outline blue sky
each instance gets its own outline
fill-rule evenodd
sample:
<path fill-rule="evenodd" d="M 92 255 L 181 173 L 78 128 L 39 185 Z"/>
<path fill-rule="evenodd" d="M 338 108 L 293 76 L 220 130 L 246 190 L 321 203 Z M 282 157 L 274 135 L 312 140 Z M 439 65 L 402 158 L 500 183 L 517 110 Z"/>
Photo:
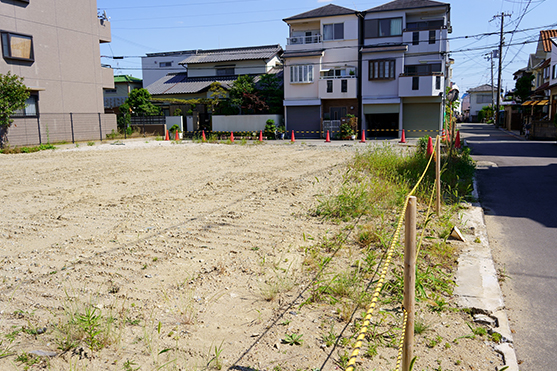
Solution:
<path fill-rule="evenodd" d="M 102 57 L 102 63 L 109 64 L 115 69 L 115 74 L 129 74 L 141 78 L 141 58 L 145 53 L 197 49 L 208 49 L 277 44 L 285 46 L 289 30 L 283 19 L 327 4 L 331 1 L 315 0 L 188 0 L 184 1 L 170 0 L 149 1 L 145 0 L 97 0 L 98 10 L 105 11 L 110 18 L 112 30 L 112 42 L 101 46 L 101 55 L 127 57 L 121 61 Z M 451 0 L 450 4 L 453 32 L 450 36 L 452 57 L 455 61 L 453 79 L 463 91 L 490 82 L 490 62 L 484 59 L 484 55 L 497 47 L 499 35 L 480 35 L 485 33 L 498 32 L 500 28 L 500 18 L 491 21 L 496 14 L 509 13 L 512 17 L 505 17 L 505 30 L 518 32 L 505 36 L 506 42 L 516 44 L 504 49 L 503 70 L 503 88 L 512 89 L 514 85 L 512 73 L 526 65 L 529 54 L 535 51 L 540 27 L 557 28 L 556 7 L 555 0 Z M 349 1 L 339 0 L 331 3 L 353 9 L 364 10 L 389 2 L 387 0 Z M 537 41 L 533 43 L 522 44 L 528 41 Z"/>

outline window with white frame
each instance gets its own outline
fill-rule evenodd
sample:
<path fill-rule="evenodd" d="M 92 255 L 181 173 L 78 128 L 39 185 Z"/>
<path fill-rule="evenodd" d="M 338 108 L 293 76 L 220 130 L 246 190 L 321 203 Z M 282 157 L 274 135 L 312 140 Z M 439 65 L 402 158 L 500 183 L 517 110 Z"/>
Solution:
<path fill-rule="evenodd" d="M 235 74 L 235 67 L 233 66 L 224 66 L 220 67 L 217 67 L 216 72 L 217 76 L 230 76 Z"/>
<path fill-rule="evenodd" d="M 369 80 L 390 80 L 395 79 L 395 59 L 387 59 L 385 60 L 373 60 L 369 61 Z"/>
<path fill-rule="evenodd" d="M 326 40 L 340 40 L 344 39 L 344 23 L 337 23 L 333 24 L 327 24 L 323 25 L 323 39 Z"/>
<path fill-rule="evenodd" d="M 553 64 L 552 71 L 552 77 L 553 79 L 557 79 L 557 64 L 555 64 L 554 66 Z"/>
<path fill-rule="evenodd" d="M 396 18 L 374 19 L 366 20 L 364 26 L 364 34 L 365 38 L 377 38 L 381 37 L 402 36 L 402 20 L 401 16 Z"/>
<path fill-rule="evenodd" d="M 2 32 L 1 35 L 2 46 L 2 50 L 4 58 L 8 59 L 12 59 L 28 61 L 34 61 L 33 45 L 32 40 L 32 36 L 12 33 L 8 32 Z"/>
<path fill-rule="evenodd" d="M 491 94 L 487 95 L 488 94 L 478 94 L 476 98 L 476 103 L 481 104 L 486 103 L 490 103 L 492 102 L 492 98 Z"/>
<path fill-rule="evenodd" d="M 314 65 L 297 65 L 290 67 L 290 83 L 314 83 Z"/>
<path fill-rule="evenodd" d="M 159 67 L 172 67 L 172 63 L 171 61 L 169 62 L 161 62 L 159 63 Z"/>

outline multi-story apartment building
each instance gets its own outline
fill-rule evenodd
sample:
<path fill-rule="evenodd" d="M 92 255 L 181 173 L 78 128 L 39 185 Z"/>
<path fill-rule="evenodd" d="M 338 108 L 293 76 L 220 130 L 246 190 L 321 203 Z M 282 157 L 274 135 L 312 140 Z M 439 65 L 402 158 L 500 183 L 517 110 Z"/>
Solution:
<path fill-rule="evenodd" d="M 411 130 L 407 135 L 421 136 L 424 130 L 439 131 L 443 124 L 443 99 L 451 71 L 449 55 L 448 36 L 450 29 L 450 4 L 427 0 L 396 0 L 360 13 L 356 11 L 331 4 L 284 20 L 289 25 L 290 33 L 285 52 L 285 118 L 289 130 L 302 131 L 305 136 L 314 137 L 322 135 L 324 130 L 335 129 L 348 113 L 360 117 L 360 128 L 368 131 L 368 135 L 399 136 L 402 129 Z"/>
<path fill-rule="evenodd" d="M 111 42 L 110 23 L 105 14 L 97 14 L 97 4 L 95 0 L 46 0 L 42 1 L 12 0 L 4 2 L 0 5 L 0 25 L 2 49 L 2 58 L 0 58 L 0 73 L 11 73 L 22 77 L 31 94 L 26 108 L 17 115 L 15 124 L 9 129 L 8 138 L 10 144 L 34 144 L 47 141 L 96 139 L 116 128 L 116 119 L 114 115 L 104 115 L 103 88 L 114 88 L 113 69 L 101 66 L 99 43 Z M 70 137 L 71 114 L 75 116 L 74 138 Z"/>

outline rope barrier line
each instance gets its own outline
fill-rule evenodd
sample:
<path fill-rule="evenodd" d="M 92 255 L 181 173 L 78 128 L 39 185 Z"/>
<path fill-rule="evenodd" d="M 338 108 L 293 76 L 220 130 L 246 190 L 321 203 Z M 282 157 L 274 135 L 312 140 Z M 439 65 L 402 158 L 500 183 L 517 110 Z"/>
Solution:
<path fill-rule="evenodd" d="M 352 352 L 345 371 L 354 371 L 357 356 L 358 356 L 367 332 L 373 312 L 376 306 L 380 292 L 382 289 L 394 251 L 395 246 L 398 241 L 407 208 L 408 207 L 409 197 L 412 196 L 425 177 L 434 157 L 434 154 L 432 154 L 423 173 L 414 187 L 406 197 L 391 244 L 388 250 L 387 257 L 383 267 L 381 271 L 381 275 L 377 283 L 377 285 L 372 296 L 372 299 L 365 316 L 354 346 L 353 352 Z M 440 139 L 437 135 L 435 144 Z"/>
<path fill-rule="evenodd" d="M 403 346 L 405 338 L 405 333 L 404 329 L 406 328 L 407 324 L 408 315 L 407 311 L 403 308 L 404 313 L 403 326 L 402 325 L 403 331 L 402 336 L 401 336 L 399 345 L 399 349 L 397 358 L 397 362 L 395 370 L 400 370 L 401 366 L 403 351 Z"/>

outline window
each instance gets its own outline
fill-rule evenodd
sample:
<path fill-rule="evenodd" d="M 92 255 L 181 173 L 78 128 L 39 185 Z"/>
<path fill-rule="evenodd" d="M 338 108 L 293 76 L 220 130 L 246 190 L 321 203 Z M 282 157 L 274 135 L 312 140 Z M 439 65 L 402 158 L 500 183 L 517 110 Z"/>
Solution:
<path fill-rule="evenodd" d="M 432 63 L 434 64 L 429 64 L 409 65 L 405 66 L 405 72 L 404 70 L 405 75 L 410 76 L 420 76 L 431 75 L 434 73 L 441 73 L 441 63 Z"/>
<path fill-rule="evenodd" d="M 419 32 L 413 32 L 412 37 L 412 45 L 419 45 Z"/>
<path fill-rule="evenodd" d="M 412 90 L 419 90 L 419 76 L 413 76 L 412 79 Z"/>
<path fill-rule="evenodd" d="M 407 22 L 407 30 L 411 31 L 418 30 L 439 29 L 441 29 L 444 25 L 444 21 L 442 20 L 431 20 L 429 21 L 411 22 Z"/>
<path fill-rule="evenodd" d="M 429 44 L 435 44 L 436 42 L 436 31 L 434 30 L 430 30 L 429 33 Z"/>
<path fill-rule="evenodd" d="M 476 103 L 480 104 L 481 103 L 492 103 L 492 99 L 491 92 L 489 95 L 483 94 L 478 94 L 476 98 Z"/>
<path fill-rule="evenodd" d="M 554 64 L 552 68 L 553 68 L 552 74 L 553 78 L 553 79 L 557 79 L 557 64 L 555 66 Z"/>
<path fill-rule="evenodd" d="M 235 69 L 232 65 L 232 67 L 225 67 L 217 68 L 216 71 L 217 76 L 230 76 L 235 74 Z"/>
<path fill-rule="evenodd" d="M 1 36 L 2 40 L 2 46 L 3 54 L 4 58 L 11 59 L 30 61 L 34 61 L 34 57 L 32 41 L 32 37 L 30 36 L 5 32 L 2 32 Z"/>
<path fill-rule="evenodd" d="M 327 80 L 327 93 L 332 93 L 333 91 L 333 81 L 331 80 Z"/>
<path fill-rule="evenodd" d="M 347 93 L 348 89 L 347 82 L 347 80 L 343 80 L 345 79 L 341 80 L 341 92 L 343 93 Z"/>
<path fill-rule="evenodd" d="M 290 83 L 314 83 L 314 69 L 312 65 L 298 65 L 296 66 L 290 66 Z"/>
<path fill-rule="evenodd" d="M 37 116 L 38 96 L 39 95 L 33 94 L 29 96 L 29 97 L 26 101 L 26 107 L 22 109 L 16 111 L 13 116 L 16 117 L 22 117 Z"/>
<path fill-rule="evenodd" d="M 441 76 L 436 76 L 436 80 L 435 85 L 436 90 L 440 90 L 441 88 Z"/>
<path fill-rule="evenodd" d="M 389 18 L 385 19 L 376 19 L 366 20 L 364 27 L 365 27 L 364 32 L 365 38 L 374 38 L 383 37 L 398 36 L 402 35 L 402 18 Z"/>
<path fill-rule="evenodd" d="M 117 89 L 104 89 L 104 92 L 108 94 L 113 94 L 117 93 Z"/>
<path fill-rule="evenodd" d="M 160 62 L 159 65 L 159 67 L 172 67 L 172 62 Z"/>
<path fill-rule="evenodd" d="M 369 80 L 384 80 L 395 79 L 395 60 L 373 60 L 369 62 Z"/>
<path fill-rule="evenodd" d="M 323 25 L 323 39 L 326 40 L 340 40 L 344 39 L 344 23 L 338 23 L 334 24 L 327 24 Z"/>

